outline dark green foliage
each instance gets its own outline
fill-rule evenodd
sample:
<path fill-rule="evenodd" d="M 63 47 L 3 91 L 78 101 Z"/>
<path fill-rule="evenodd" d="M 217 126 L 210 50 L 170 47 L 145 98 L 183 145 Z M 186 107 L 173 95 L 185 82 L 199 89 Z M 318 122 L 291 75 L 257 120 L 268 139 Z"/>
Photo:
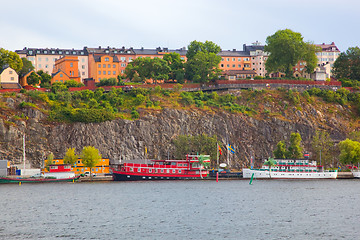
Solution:
<path fill-rule="evenodd" d="M 23 65 L 23 66 L 19 72 L 19 77 L 21 77 L 25 75 L 30 72 L 30 71 L 34 69 L 34 66 L 33 66 L 31 61 L 30 61 L 25 58 L 21 58 Z"/>
<path fill-rule="evenodd" d="M 173 141 L 174 146 L 175 144 L 175 158 L 178 159 L 184 159 L 187 153 L 188 154 L 203 154 L 210 155 L 211 159 L 216 159 L 217 153 L 217 149 L 216 145 L 217 141 L 217 137 L 215 136 L 209 136 L 205 134 L 200 134 L 202 135 L 194 135 L 196 136 L 188 135 L 181 135 L 177 136 Z"/>
<path fill-rule="evenodd" d="M 34 72 L 32 72 L 27 78 L 27 82 L 30 86 L 31 85 L 35 86 L 39 84 L 41 80 L 41 77 L 37 74 Z"/>
<path fill-rule="evenodd" d="M 95 85 L 99 87 L 102 86 L 116 86 L 117 84 L 117 79 L 113 78 L 108 78 L 110 79 L 101 79 L 99 83 L 98 83 Z"/>
<path fill-rule="evenodd" d="M 140 115 L 139 114 L 136 109 L 134 109 L 131 111 L 131 115 L 132 119 L 138 119 Z"/>
<path fill-rule="evenodd" d="M 350 47 L 345 53 L 341 53 L 340 55 L 336 60 L 334 64 L 332 72 L 336 78 L 343 79 L 348 79 L 353 80 L 360 81 L 360 48 L 358 47 Z"/>
<path fill-rule="evenodd" d="M 82 122 L 86 123 L 97 122 L 102 122 L 111 120 L 115 119 L 115 115 L 105 109 L 91 109 L 81 108 L 77 109 L 63 108 L 59 108 L 61 109 L 51 111 L 50 114 L 50 119 L 53 120 L 71 122 Z"/>
<path fill-rule="evenodd" d="M 182 92 L 180 95 L 180 101 L 183 105 L 188 106 L 194 104 L 194 100 L 191 94 L 187 92 Z"/>

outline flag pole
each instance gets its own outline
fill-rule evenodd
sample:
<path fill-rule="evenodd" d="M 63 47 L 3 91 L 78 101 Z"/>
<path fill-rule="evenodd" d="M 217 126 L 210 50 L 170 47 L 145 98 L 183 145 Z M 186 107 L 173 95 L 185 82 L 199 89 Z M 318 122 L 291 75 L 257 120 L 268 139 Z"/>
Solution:
<path fill-rule="evenodd" d="M 217 141 L 217 150 L 216 148 L 217 154 L 217 169 L 219 166 L 219 146 Z"/>

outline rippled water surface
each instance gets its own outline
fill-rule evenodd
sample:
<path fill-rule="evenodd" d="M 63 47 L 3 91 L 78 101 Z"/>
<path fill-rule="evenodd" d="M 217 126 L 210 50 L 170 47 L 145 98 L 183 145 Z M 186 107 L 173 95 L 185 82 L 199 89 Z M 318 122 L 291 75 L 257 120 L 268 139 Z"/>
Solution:
<path fill-rule="evenodd" d="M 360 239 L 360 180 L 335 180 L 307 181 L 270 180 L 254 181 L 251 186 L 247 180 L 228 181 L 222 180 L 217 183 L 213 181 L 165 181 L 143 182 L 69 183 L 42 184 L 0 185 L 0 239 L 173 239 L 319 239 Z"/>

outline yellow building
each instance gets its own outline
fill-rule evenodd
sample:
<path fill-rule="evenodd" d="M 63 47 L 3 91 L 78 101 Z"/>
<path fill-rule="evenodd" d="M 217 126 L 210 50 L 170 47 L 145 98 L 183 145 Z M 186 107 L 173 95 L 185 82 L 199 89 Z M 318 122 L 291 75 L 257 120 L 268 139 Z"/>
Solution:
<path fill-rule="evenodd" d="M 98 164 L 93 168 L 92 169 L 92 173 L 99 174 L 105 174 L 110 173 L 109 170 L 109 159 L 105 158 L 101 158 L 103 159 L 100 159 Z M 71 172 L 72 171 L 76 174 L 83 174 L 86 172 L 90 172 L 90 168 L 84 166 L 81 159 L 79 158 L 76 162 L 71 168 Z M 64 164 L 64 160 L 62 159 L 53 159 L 52 164 L 59 165 Z M 44 172 L 49 172 L 45 169 L 43 169 Z M 47 161 L 48 160 L 45 160 L 45 165 Z"/>

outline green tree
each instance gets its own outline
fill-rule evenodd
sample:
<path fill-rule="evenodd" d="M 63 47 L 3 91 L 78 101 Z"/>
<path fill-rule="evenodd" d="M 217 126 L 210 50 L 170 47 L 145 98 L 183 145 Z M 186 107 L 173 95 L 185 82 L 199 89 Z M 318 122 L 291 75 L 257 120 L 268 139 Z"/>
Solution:
<path fill-rule="evenodd" d="M 20 77 L 24 76 L 25 75 L 30 72 L 30 71 L 34 69 L 34 66 L 33 66 L 31 61 L 30 61 L 25 58 L 21 58 L 23 65 L 23 66 L 19 72 L 20 73 L 18 73 Z"/>
<path fill-rule="evenodd" d="M 47 73 L 42 70 L 38 70 L 40 71 L 37 71 L 37 73 L 41 78 L 41 87 L 46 86 L 50 86 L 51 82 L 51 76 Z"/>
<path fill-rule="evenodd" d="M 217 79 L 220 73 L 219 64 L 222 58 L 216 54 L 220 52 L 220 47 L 211 41 L 207 41 L 204 43 L 196 41 L 192 41 L 188 47 L 187 56 L 187 61 L 185 65 L 186 74 L 186 78 L 195 82 L 204 83 Z"/>
<path fill-rule="evenodd" d="M 333 67 L 332 72 L 336 78 L 347 78 L 347 79 L 360 81 L 360 48 L 358 47 L 350 47 L 345 53 L 341 53 L 339 57 L 336 60 Z"/>
<path fill-rule="evenodd" d="M 51 165 L 55 164 L 53 162 L 54 157 L 53 153 L 50 153 L 47 158 L 45 163 L 45 167 L 49 172 L 50 165 Z"/>
<path fill-rule="evenodd" d="M 32 85 L 34 86 L 39 85 L 40 81 L 41 81 L 41 77 L 37 74 L 34 72 L 33 72 L 27 77 L 27 81 L 28 85 Z"/>
<path fill-rule="evenodd" d="M 79 157 L 79 156 L 75 154 L 75 148 L 68 148 L 65 154 L 64 159 L 64 164 L 70 164 L 72 166 L 74 165 Z"/>
<path fill-rule="evenodd" d="M 303 150 L 301 146 L 300 146 L 302 139 L 301 140 L 301 135 L 298 133 L 291 133 L 290 137 L 290 141 L 288 149 L 286 156 L 287 158 L 296 159 L 301 158 L 303 157 L 302 150 Z"/>
<path fill-rule="evenodd" d="M 360 161 L 360 144 L 359 142 L 348 139 L 345 140 L 340 142 L 339 145 L 340 153 L 339 158 L 341 163 L 346 164 L 350 164 L 355 165 L 359 163 Z"/>
<path fill-rule="evenodd" d="M 271 168 L 276 165 L 276 161 L 272 158 L 269 158 L 268 160 L 264 162 L 264 165 L 269 167 L 269 176 L 271 179 Z"/>
<path fill-rule="evenodd" d="M 0 48 L 0 69 L 4 67 L 7 64 L 13 69 L 17 72 L 19 73 L 23 66 L 23 63 L 18 54 L 14 52 Z"/>
<path fill-rule="evenodd" d="M 266 66 L 267 72 L 284 72 L 287 77 L 291 77 L 293 73 L 293 67 L 300 61 L 306 62 L 306 70 L 309 74 L 313 71 L 317 63 L 317 59 L 315 54 L 316 48 L 313 44 L 303 41 L 302 35 L 289 29 L 279 30 L 274 34 L 266 38 L 266 44 L 264 50 L 270 54 L 266 62 Z"/>
<path fill-rule="evenodd" d="M 286 151 L 287 153 L 285 142 L 283 141 L 279 141 L 276 147 L 276 149 L 273 153 L 275 158 L 280 159 L 285 159 L 286 157 Z"/>
<path fill-rule="evenodd" d="M 314 136 L 313 137 L 312 142 L 313 154 L 313 158 L 318 159 L 320 159 L 320 153 L 321 155 L 321 160 L 325 167 L 331 162 L 332 158 L 332 149 L 334 145 L 332 140 L 327 132 L 321 131 L 316 131 Z"/>
<path fill-rule="evenodd" d="M 217 140 L 216 136 L 209 136 L 205 134 L 201 134 L 199 135 L 194 135 L 196 136 L 188 135 L 178 135 L 173 141 L 174 146 L 175 144 L 175 158 L 178 159 L 184 159 L 185 154 L 201 154 L 210 155 L 211 159 L 215 160 L 217 155 Z"/>
<path fill-rule="evenodd" d="M 126 77 L 133 81 L 136 80 L 137 76 L 142 80 L 140 81 L 145 81 L 146 79 L 150 79 L 155 80 L 155 82 L 158 80 L 167 80 L 169 77 L 170 70 L 171 70 L 166 61 L 160 58 L 154 58 L 152 59 L 148 57 L 144 58 L 136 58 L 133 62 L 129 63 L 125 70 Z"/>
<path fill-rule="evenodd" d="M 163 56 L 163 60 L 165 60 L 170 68 L 169 77 L 169 79 L 182 81 L 184 78 L 185 71 L 184 68 L 184 60 L 182 60 L 180 54 L 174 52 L 172 53 L 164 54 Z"/>
<path fill-rule="evenodd" d="M 92 168 L 93 168 L 98 164 L 100 159 L 101 159 L 101 154 L 99 154 L 99 150 L 92 146 L 85 146 L 82 151 L 80 157 L 84 166 L 89 168 L 90 170 L 90 176 L 92 179 Z"/>

